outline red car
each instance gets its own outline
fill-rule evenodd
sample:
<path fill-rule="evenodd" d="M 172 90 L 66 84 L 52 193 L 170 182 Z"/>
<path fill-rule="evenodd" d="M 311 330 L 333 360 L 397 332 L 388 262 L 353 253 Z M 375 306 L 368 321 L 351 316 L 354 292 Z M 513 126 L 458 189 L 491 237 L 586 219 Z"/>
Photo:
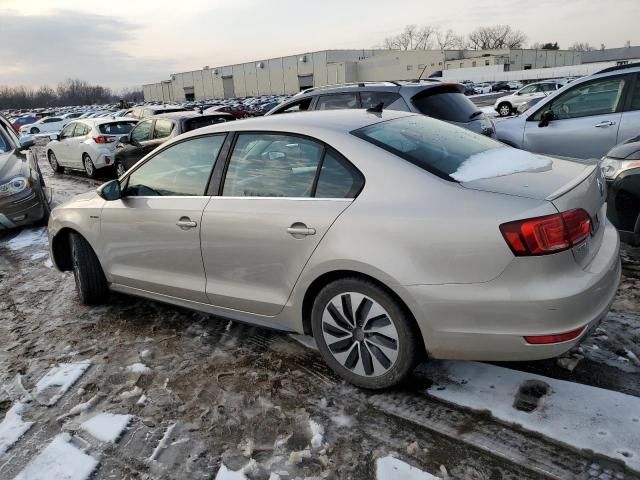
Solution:
<path fill-rule="evenodd" d="M 232 115 L 237 119 L 247 118 L 253 116 L 253 115 L 249 110 L 245 109 L 241 106 L 214 106 L 216 107 L 211 107 L 204 112 L 206 113 L 221 112 L 228 113 Z"/>

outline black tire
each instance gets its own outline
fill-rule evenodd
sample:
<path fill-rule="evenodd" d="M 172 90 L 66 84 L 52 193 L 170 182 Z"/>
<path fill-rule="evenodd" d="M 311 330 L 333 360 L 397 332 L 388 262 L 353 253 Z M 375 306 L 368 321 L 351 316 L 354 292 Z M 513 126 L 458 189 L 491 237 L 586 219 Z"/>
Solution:
<path fill-rule="evenodd" d="M 126 168 L 125 167 L 122 163 L 117 161 L 114 167 L 114 174 L 116 178 L 120 178 L 126 172 Z"/>
<path fill-rule="evenodd" d="M 97 171 L 97 170 L 90 157 L 88 154 L 84 154 L 82 158 L 83 162 L 84 169 L 87 176 L 87 177 L 92 178 L 92 179 L 96 177 Z"/>
<path fill-rule="evenodd" d="M 55 174 L 56 173 L 62 173 L 65 169 L 59 165 L 57 161 L 57 158 L 53 152 L 54 151 L 49 151 L 47 155 L 48 160 L 51 167 Z"/>
<path fill-rule="evenodd" d="M 49 218 L 51 211 L 51 207 L 48 201 L 44 187 L 44 183 L 42 183 L 40 189 L 40 193 L 41 201 L 43 209 L 43 214 L 42 218 L 38 221 L 38 225 L 47 226 Z"/>
<path fill-rule="evenodd" d="M 511 105 L 507 102 L 503 102 L 499 104 L 497 109 L 498 113 L 501 117 L 509 116 L 513 113 L 513 109 Z"/>
<path fill-rule="evenodd" d="M 37 127 L 33 127 L 30 129 L 30 133 L 32 134 L 36 134 L 40 133 L 40 131 Z"/>
<path fill-rule="evenodd" d="M 311 319 L 313 335 L 320 352 L 326 363 L 340 376 L 349 382 L 359 387 L 374 390 L 386 389 L 397 385 L 407 378 L 413 370 L 420 359 L 422 351 L 419 331 L 410 315 L 402 305 L 386 291 L 375 283 L 367 280 L 353 277 L 337 280 L 325 286 L 319 293 L 314 302 Z M 323 331 L 323 314 L 331 302 L 337 297 L 351 293 L 364 295 L 378 304 L 385 310 L 397 334 L 397 358 L 384 373 L 376 376 L 356 373 L 338 361 L 334 356 L 326 342 Z M 354 321 L 357 322 L 359 308 L 353 305 Z M 352 337 L 346 337 L 347 340 L 356 338 L 355 329 Z M 366 343 L 370 339 L 365 336 L 361 343 Z M 359 343 L 357 347 L 359 352 L 364 350 Z M 364 321 L 363 329 L 372 319 Z M 369 363 L 373 358 L 369 353 Z M 334 348 L 336 343 L 331 343 Z"/>
<path fill-rule="evenodd" d="M 76 233 L 72 233 L 70 237 L 72 259 L 72 263 L 76 286 L 80 302 L 85 305 L 94 305 L 106 303 L 109 297 L 109 288 L 103 271 L 96 255 L 89 243 L 80 235 Z"/>

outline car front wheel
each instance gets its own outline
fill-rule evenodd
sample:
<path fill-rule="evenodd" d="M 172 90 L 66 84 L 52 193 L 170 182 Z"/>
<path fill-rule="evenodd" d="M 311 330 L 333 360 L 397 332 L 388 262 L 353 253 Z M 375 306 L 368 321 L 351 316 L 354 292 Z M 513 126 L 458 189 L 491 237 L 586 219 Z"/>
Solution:
<path fill-rule="evenodd" d="M 412 319 L 402 306 L 386 291 L 375 283 L 357 278 L 346 278 L 331 283 L 324 287 L 316 297 L 312 311 L 312 325 L 313 335 L 324 360 L 336 373 L 354 385 L 368 389 L 382 389 L 391 387 L 400 383 L 411 373 L 419 359 L 419 333 Z"/>
<path fill-rule="evenodd" d="M 36 134 L 40 133 L 40 130 L 36 127 L 34 127 L 30 129 L 30 133 L 32 134 Z"/>
<path fill-rule="evenodd" d="M 81 303 L 85 305 L 92 305 L 104 303 L 108 300 L 109 290 L 103 270 L 95 253 L 89 243 L 80 235 L 76 233 L 72 233 L 70 237 L 73 271 L 76 285 L 76 289 Z"/>
<path fill-rule="evenodd" d="M 96 169 L 89 155 L 85 154 L 83 157 L 83 164 L 85 171 L 86 175 L 90 178 L 95 178 L 96 174 Z"/>
<path fill-rule="evenodd" d="M 499 103 L 498 110 L 499 115 L 503 117 L 511 115 L 512 111 L 512 106 L 508 103 L 505 102 L 500 104 Z"/>

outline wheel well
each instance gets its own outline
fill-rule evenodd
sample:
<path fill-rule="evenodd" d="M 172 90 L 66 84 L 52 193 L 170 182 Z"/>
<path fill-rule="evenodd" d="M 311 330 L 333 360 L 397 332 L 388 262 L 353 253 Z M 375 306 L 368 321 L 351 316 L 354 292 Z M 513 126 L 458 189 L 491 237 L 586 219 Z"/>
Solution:
<path fill-rule="evenodd" d="M 413 314 L 402 298 L 391 289 L 383 283 L 375 278 L 359 272 L 347 270 L 339 270 L 326 273 L 315 279 L 307 289 L 303 301 L 302 310 L 303 330 L 306 335 L 312 335 L 311 316 L 314 300 L 322 289 L 331 282 L 344 278 L 358 278 L 372 282 L 376 284 L 388 293 L 391 297 L 395 299 L 413 323 L 416 331 L 420 333 L 420 329 Z M 421 349 L 424 355 L 426 351 L 422 335 L 418 335 Z"/>
<path fill-rule="evenodd" d="M 51 248 L 55 263 L 61 271 L 67 271 L 72 270 L 71 246 L 70 239 L 70 233 L 78 233 L 69 228 L 63 228 L 52 240 Z"/>

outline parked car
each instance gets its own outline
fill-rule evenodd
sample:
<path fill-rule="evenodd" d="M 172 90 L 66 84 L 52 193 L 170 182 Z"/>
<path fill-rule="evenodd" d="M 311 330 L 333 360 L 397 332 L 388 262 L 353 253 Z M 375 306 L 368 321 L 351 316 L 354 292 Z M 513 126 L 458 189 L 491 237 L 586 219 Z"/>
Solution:
<path fill-rule="evenodd" d="M 640 136 L 637 136 L 615 147 L 607 153 L 601 161 L 601 165 L 607 185 L 608 195 L 608 206 L 607 215 L 612 224 L 618 228 L 621 239 L 633 245 L 640 246 Z"/>
<path fill-rule="evenodd" d="M 520 81 L 514 80 L 516 81 L 511 81 L 507 82 L 507 84 L 510 90 L 518 90 L 524 86 L 522 82 Z"/>
<path fill-rule="evenodd" d="M 226 113 L 231 115 L 237 119 L 249 118 L 253 115 L 249 108 L 239 105 L 222 105 L 210 107 L 203 112 L 208 114 L 217 113 Z"/>
<path fill-rule="evenodd" d="M 107 117 L 103 118 L 95 118 L 79 119 L 70 123 L 64 127 L 60 134 L 52 135 L 51 140 L 46 147 L 47 156 L 50 166 L 58 174 L 66 168 L 84 171 L 88 177 L 93 178 L 97 175 L 98 171 L 107 168 L 115 169 L 116 146 L 121 137 L 126 137 L 131 130 L 137 123 L 136 119 L 119 118 L 115 119 Z"/>
<path fill-rule="evenodd" d="M 509 82 L 504 81 L 500 81 L 495 83 L 492 85 L 492 91 L 496 92 L 507 91 L 511 90 L 511 88 L 509 84 Z"/>
<path fill-rule="evenodd" d="M 325 87 L 308 89 L 276 107 L 265 115 L 267 116 L 300 111 L 369 108 L 382 104 L 385 110 L 409 111 L 426 115 L 458 125 L 484 135 L 495 137 L 494 123 L 464 95 L 465 87 L 460 84 L 444 83 L 435 81 L 422 83 L 412 82 L 393 82 L 364 82 L 335 87 Z"/>
<path fill-rule="evenodd" d="M 492 85 L 488 83 L 479 83 L 474 85 L 474 92 L 477 94 L 482 94 L 491 93 L 492 91 Z"/>
<path fill-rule="evenodd" d="M 577 345 L 605 316 L 620 282 L 619 239 L 616 231 L 604 214 L 605 197 L 598 186 L 602 179 L 599 166 L 540 156 L 507 147 L 494 140 L 423 115 L 394 111 L 344 110 L 269 116 L 207 127 L 178 136 L 149 155 L 120 178 L 53 210 L 49 224 L 50 253 L 59 270 L 73 270 L 81 303 L 105 303 L 111 290 L 141 296 L 259 325 L 313 335 L 324 360 L 343 378 L 363 388 L 388 388 L 403 380 L 422 357 L 488 360 L 532 360 L 557 356 Z"/>
<path fill-rule="evenodd" d="M 38 117 L 34 115 L 25 115 L 27 116 L 22 116 L 13 121 L 12 124 L 13 127 L 16 132 L 20 132 L 20 130 L 23 126 L 30 125 L 38 121 Z"/>
<path fill-rule="evenodd" d="M 50 213 L 49 199 L 45 184 L 35 157 L 29 149 L 35 143 L 32 136 L 24 136 L 19 139 L 10 123 L 0 114 L 0 232 L 42 221 L 46 222 Z"/>
<path fill-rule="evenodd" d="M 143 157 L 168 140 L 183 133 L 219 123 L 232 121 L 236 118 L 227 113 L 200 114 L 192 111 L 181 111 L 156 115 L 142 121 L 133 129 L 127 137 L 122 139 L 116 148 L 115 161 L 115 175 L 120 177 Z"/>
<path fill-rule="evenodd" d="M 640 131 L 640 63 L 608 68 L 598 73 L 575 80 L 551 96 L 544 98 L 526 113 L 514 118 L 502 121 L 497 124 L 498 139 L 512 146 L 538 153 L 565 156 L 585 159 L 590 158 L 599 159 L 616 145 L 636 136 Z"/>
<path fill-rule="evenodd" d="M 559 83 L 554 81 L 544 81 L 542 82 L 532 83 L 520 89 L 511 95 L 501 97 L 497 99 L 494 105 L 494 108 L 500 116 L 507 116 L 513 114 L 521 104 L 525 103 L 533 98 L 546 96 L 556 91 L 563 86 Z"/>
<path fill-rule="evenodd" d="M 183 107 L 179 106 L 157 105 L 148 105 L 140 107 L 135 107 L 127 110 L 122 116 L 130 117 L 140 119 L 145 119 L 158 114 L 162 113 L 183 112 L 188 110 Z"/>
<path fill-rule="evenodd" d="M 20 127 L 19 133 L 22 135 L 55 132 L 59 131 L 71 120 L 55 116 L 57 117 L 44 117 L 31 124 Z"/>

